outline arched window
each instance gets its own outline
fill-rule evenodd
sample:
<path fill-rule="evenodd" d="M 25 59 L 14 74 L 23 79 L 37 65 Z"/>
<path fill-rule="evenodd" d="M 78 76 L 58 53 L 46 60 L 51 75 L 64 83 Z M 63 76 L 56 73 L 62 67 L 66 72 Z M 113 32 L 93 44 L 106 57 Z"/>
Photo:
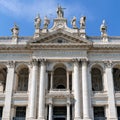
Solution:
<path fill-rule="evenodd" d="M 66 89 L 67 84 L 66 86 L 67 83 L 66 80 L 67 82 L 66 71 L 64 68 L 58 67 L 60 68 L 56 68 L 54 72 L 53 81 L 53 88 L 56 89 Z"/>
<path fill-rule="evenodd" d="M 102 91 L 103 89 L 103 83 L 102 78 L 102 74 L 100 69 L 96 67 L 97 68 L 92 68 L 91 74 L 92 84 L 92 90 L 95 91 Z"/>
<path fill-rule="evenodd" d="M 113 68 L 113 75 L 114 87 L 115 91 L 120 91 L 120 69 L 118 68 Z"/>
<path fill-rule="evenodd" d="M 29 73 L 29 69 L 27 68 L 23 68 L 19 70 L 18 75 L 18 85 L 17 90 L 20 91 L 27 91 L 28 89 L 28 83 Z"/>
<path fill-rule="evenodd" d="M 7 72 L 7 68 L 6 67 L 2 67 L 1 69 L 0 67 L 0 92 L 1 92 L 5 91 L 6 83 Z"/>

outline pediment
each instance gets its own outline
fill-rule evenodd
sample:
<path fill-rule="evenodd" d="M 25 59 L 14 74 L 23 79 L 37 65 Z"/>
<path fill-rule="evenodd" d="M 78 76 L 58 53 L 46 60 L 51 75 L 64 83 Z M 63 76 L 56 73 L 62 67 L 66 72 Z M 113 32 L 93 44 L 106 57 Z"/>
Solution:
<path fill-rule="evenodd" d="M 46 43 L 47 44 L 52 43 L 55 44 L 53 43 L 62 44 L 60 43 L 64 44 L 65 42 L 65 44 L 69 43 L 74 44 L 74 43 L 83 44 L 89 45 L 93 43 L 92 42 L 84 38 L 82 38 L 77 34 L 69 33 L 65 31 L 61 30 L 57 30 L 59 31 L 55 31 L 51 33 L 49 33 L 49 32 L 45 34 L 40 34 L 42 35 L 38 38 L 31 41 L 29 42 L 34 44 L 35 43 L 42 43 L 40 44 Z"/>

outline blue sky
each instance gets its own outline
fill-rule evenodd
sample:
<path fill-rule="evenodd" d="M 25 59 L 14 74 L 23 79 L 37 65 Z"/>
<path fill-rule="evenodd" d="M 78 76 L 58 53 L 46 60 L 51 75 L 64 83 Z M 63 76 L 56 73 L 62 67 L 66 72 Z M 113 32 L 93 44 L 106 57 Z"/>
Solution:
<path fill-rule="evenodd" d="M 64 17 L 68 19 L 68 26 L 71 27 L 71 25 L 70 23 L 73 16 L 76 16 L 77 20 L 78 28 L 79 26 L 79 20 L 82 15 L 86 16 L 86 31 L 87 35 L 92 36 L 100 36 L 100 31 L 99 29 L 103 19 L 105 19 L 108 27 L 108 31 L 107 32 L 109 36 L 120 36 L 120 10 L 120 0 L 0 0 L 0 36 L 11 36 L 11 28 L 12 28 L 14 23 L 15 23 L 19 26 L 20 30 L 19 35 L 22 36 L 32 36 L 34 33 L 34 19 L 39 12 L 42 20 L 43 20 L 45 15 L 47 15 L 50 20 L 52 27 L 53 20 L 56 16 L 56 9 L 58 4 L 59 4 L 63 7 L 67 9 L 64 10 Z"/>

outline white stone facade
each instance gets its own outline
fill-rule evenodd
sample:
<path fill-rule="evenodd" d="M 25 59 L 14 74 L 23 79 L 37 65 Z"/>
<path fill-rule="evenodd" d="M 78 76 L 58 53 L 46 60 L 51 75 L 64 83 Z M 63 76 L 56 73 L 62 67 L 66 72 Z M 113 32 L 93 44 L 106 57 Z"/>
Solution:
<path fill-rule="evenodd" d="M 75 21 L 72 22 L 73 28 L 67 27 L 67 21 L 64 17 L 63 9 L 59 5 L 57 13 L 58 15 L 56 19 L 54 19 L 54 24 L 52 28 L 48 29 L 49 20 L 46 17 L 45 25 L 43 29 L 39 28 L 41 21 L 39 14 L 35 21 L 35 32 L 34 36 L 30 37 L 22 37 L 18 36 L 19 28 L 15 25 L 11 32 L 14 32 L 12 37 L 0 37 L 0 112 L 2 120 L 46 120 L 95 120 L 117 120 L 120 116 L 120 71 L 120 37 L 113 37 L 107 36 L 106 30 L 102 31 L 101 28 L 102 35 L 99 37 L 91 37 L 86 35 L 85 28 L 85 22 L 86 16 L 80 24 L 80 28 L 77 27 Z"/>

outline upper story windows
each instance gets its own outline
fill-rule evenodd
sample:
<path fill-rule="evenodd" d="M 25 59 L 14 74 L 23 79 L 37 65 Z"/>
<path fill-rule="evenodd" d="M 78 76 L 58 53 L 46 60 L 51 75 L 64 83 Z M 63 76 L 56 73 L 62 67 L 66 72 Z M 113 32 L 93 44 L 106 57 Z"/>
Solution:
<path fill-rule="evenodd" d="M 116 66 L 116 67 L 113 68 L 113 75 L 114 87 L 115 92 L 116 91 L 120 91 L 120 68 Z"/>
<path fill-rule="evenodd" d="M 28 89 L 28 84 L 29 74 L 29 70 L 27 66 L 20 66 L 20 67 L 17 72 L 17 82 L 16 80 L 17 84 L 17 91 L 27 91 Z"/>
<path fill-rule="evenodd" d="M 7 71 L 7 67 L 3 66 L 5 65 L 0 65 L 0 92 L 6 91 L 5 90 L 6 85 Z"/>
<path fill-rule="evenodd" d="M 103 89 L 103 83 L 102 74 L 102 70 L 100 66 L 96 66 L 91 69 L 91 74 L 92 86 L 92 90 L 95 91 L 102 91 Z"/>

